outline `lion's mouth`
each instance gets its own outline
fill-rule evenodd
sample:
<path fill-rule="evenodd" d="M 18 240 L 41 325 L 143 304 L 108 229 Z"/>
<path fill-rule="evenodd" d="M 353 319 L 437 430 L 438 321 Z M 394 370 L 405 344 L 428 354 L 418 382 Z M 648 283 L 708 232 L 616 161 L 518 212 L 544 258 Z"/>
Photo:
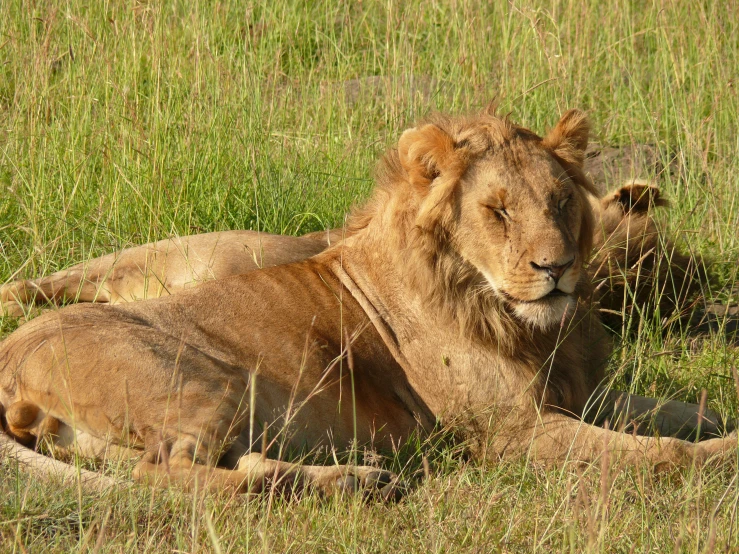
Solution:
<path fill-rule="evenodd" d="M 507 308 L 520 320 L 541 329 L 546 329 L 561 321 L 564 316 L 573 306 L 574 299 L 572 294 L 555 287 L 547 293 L 535 299 L 521 299 L 501 290 L 497 291 L 507 304 Z"/>
<path fill-rule="evenodd" d="M 499 291 L 507 300 L 514 303 L 529 304 L 534 304 L 548 301 L 563 297 L 567 297 L 571 295 L 558 288 L 554 288 L 546 294 L 536 299 L 524 299 L 518 298 L 504 291 Z"/>

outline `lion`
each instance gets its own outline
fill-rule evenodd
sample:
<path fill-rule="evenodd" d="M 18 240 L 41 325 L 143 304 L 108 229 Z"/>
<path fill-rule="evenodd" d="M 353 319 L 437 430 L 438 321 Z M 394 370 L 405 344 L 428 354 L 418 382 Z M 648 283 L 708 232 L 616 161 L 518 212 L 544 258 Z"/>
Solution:
<path fill-rule="evenodd" d="M 590 197 L 598 222 L 594 238 L 594 254 L 587 270 L 595 284 L 594 295 L 599 304 L 601 316 L 612 328 L 618 328 L 629 318 L 636 322 L 641 314 L 657 307 L 661 317 L 683 317 L 689 315 L 705 288 L 713 281 L 706 269 L 706 261 L 700 256 L 684 254 L 678 250 L 674 242 L 660 230 L 654 217 L 654 208 L 668 205 L 659 188 L 646 181 L 635 179 L 600 198 Z"/>
<path fill-rule="evenodd" d="M 5 436 L 30 444 L 47 434 L 58 446 L 100 455 L 109 443 L 143 453 L 133 472 L 133 479 L 248 492 L 268 486 L 309 487 L 326 493 L 360 488 L 391 496 L 397 491 L 395 475 L 367 466 L 344 465 L 318 466 L 281 461 L 282 454 L 364 446 L 386 451 L 449 422 L 464 422 L 459 433 L 481 448 L 486 459 L 526 455 L 539 464 L 590 463 L 607 451 L 629 464 L 698 465 L 737 446 L 735 436 L 692 442 L 672 437 L 657 438 L 624 432 L 629 409 L 601 389 L 611 344 L 592 302 L 590 277 L 583 268 L 590 255 L 596 222 L 589 198 L 596 191 L 581 170 L 590 127 L 584 113 L 571 109 L 545 137 L 489 113 L 466 117 L 438 116 L 407 130 L 381 161 L 372 197 L 350 215 L 344 238 L 309 259 L 216 280 L 162 298 L 122 304 L 77 304 L 44 314 L 19 328 L 0 344 L 0 402 Z M 605 412 L 610 424 L 597 426 Z"/>

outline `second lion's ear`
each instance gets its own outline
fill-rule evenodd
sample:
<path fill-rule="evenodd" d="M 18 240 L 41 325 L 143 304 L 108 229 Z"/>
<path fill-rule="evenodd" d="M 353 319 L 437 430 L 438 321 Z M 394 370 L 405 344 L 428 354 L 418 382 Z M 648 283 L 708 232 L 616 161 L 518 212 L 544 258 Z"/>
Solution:
<path fill-rule="evenodd" d="M 401 136 L 398 143 L 398 152 L 401 164 L 407 173 L 411 182 L 415 185 L 422 186 L 427 185 L 446 170 L 451 168 L 455 161 L 454 141 L 447 133 L 434 124 L 426 124 L 419 127 L 406 130 Z"/>
<path fill-rule="evenodd" d="M 574 109 L 566 112 L 561 118 L 555 127 L 543 138 L 543 145 L 564 161 L 581 168 L 583 163 L 588 142 L 590 126 L 586 114 L 579 110 Z"/>
<path fill-rule="evenodd" d="M 652 206 L 667 206 L 669 203 L 661 197 L 660 189 L 655 185 L 647 181 L 636 179 L 625 183 L 617 190 L 605 196 L 602 202 L 605 208 L 612 203 L 618 203 L 621 209 L 624 213 L 633 212 L 647 212 Z"/>

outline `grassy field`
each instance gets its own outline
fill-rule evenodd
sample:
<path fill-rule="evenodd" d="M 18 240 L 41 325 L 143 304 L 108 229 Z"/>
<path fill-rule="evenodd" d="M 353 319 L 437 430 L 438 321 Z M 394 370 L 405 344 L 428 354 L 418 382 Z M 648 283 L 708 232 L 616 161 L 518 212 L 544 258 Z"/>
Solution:
<path fill-rule="evenodd" d="M 665 161 L 677 153 L 680 169 L 659 181 L 673 207 L 663 218 L 683 248 L 711 257 L 718 285 L 705 293 L 708 302 L 736 303 L 739 262 L 739 5 L 736 1 L 606 3 L 594 0 L 431 1 L 271 2 L 42 2 L 21 0 L 0 2 L 0 279 L 36 276 L 112 250 L 174 235 L 234 228 L 294 234 L 340 225 L 347 210 L 371 190 L 373 163 L 410 123 L 432 111 L 460 112 L 480 109 L 497 96 L 512 119 L 543 133 L 567 107 L 580 107 L 591 113 L 595 139 L 607 145 L 654 144 Z M 565 468 L 544 470 L 519 461 L 487 466 L 466 462 L 449 449 L 435 449 L 430 479 L 418 483 L 402 503 L 388 506 L 350 498 L 244 499 L 138 488 L 114 490 L 98 496 L 31 480 L 12 464 L 0 461 L 0 552 L 137 551 L 394 552 L 702 552 L 739 550 L 737 464 L 659 477 L 640 471 Z M 708 390 L 710 406 L 731 418 L 739 413 L 730 367 L 739 365 L 739 341 L 722 327 L 698 337 L 685 326 L 666 326 L 652 313 L 621 343 L 610 366 L 616 383 L 633 392 L 695 401 L 702 389 Z M 7 317 L 1 321 L 3 335 L 17 325 Z M 399 468 L 405 458 L 400 455 L 386 463 Z"/>

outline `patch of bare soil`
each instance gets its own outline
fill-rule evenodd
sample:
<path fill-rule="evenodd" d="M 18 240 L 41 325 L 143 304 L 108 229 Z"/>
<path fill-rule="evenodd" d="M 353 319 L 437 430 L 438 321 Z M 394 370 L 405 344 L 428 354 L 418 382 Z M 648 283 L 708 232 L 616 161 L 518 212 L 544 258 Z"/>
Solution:
<path fill-rule="evenodd" d="M 619 147 L 608 146 L 597 143 L 591 143 L 586 153 L 584 168 L 595 184 L 599 192 L 603 194 L 626 181 L 634 179 L 657 180 L 666 172 L 673 173 L 677 171 L 677 158 L 673 156 L 667 160 L 661 155 L 655 145 L 635 143 Z"/>

